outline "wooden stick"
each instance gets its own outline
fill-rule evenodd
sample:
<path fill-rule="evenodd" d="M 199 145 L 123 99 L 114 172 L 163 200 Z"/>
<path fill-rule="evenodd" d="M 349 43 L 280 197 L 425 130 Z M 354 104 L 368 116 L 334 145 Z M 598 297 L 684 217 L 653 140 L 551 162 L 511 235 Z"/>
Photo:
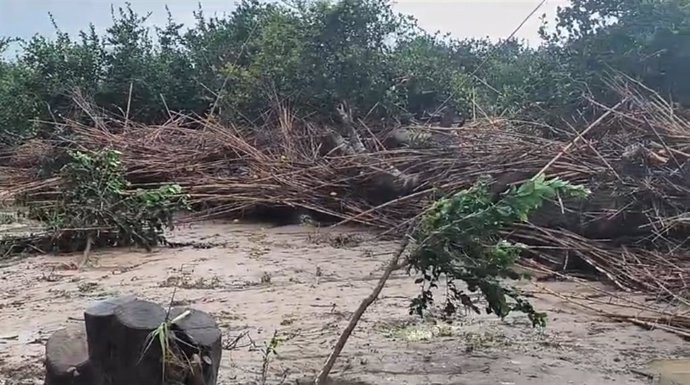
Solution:
<path fill-rule="evenodd" d="M 130 111 L 131 103 L 132 99 L 133 85 L 133 81 L 130 82 L 128 97 L 124 126 L 125 130 L 128 127 Z"/>
<path fill-rule="evenodd" d="M 339 355 L 343 349 L 347 341 L 364 313 L 367 309 L 377 298 L 380 294 L 391 274 L 400 266 L 399 261 L 406 248 L 410 239 L 406 237 L 396 252 L 390 260 L 384 272 L 372 293 L 366 298 L 362 302 L 353 315 L 348 324 L 340 336 L 333 350 L 315 381 L 315 385 L 321 385 L 325 384 L 332 369 Z"/>

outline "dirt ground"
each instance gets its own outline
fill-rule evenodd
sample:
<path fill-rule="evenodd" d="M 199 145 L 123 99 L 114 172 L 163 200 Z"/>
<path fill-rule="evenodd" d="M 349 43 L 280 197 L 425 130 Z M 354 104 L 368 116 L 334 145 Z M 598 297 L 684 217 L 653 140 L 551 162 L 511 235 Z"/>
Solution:
<path fill-rule="evenodd" d="M 15 261 L 3 261 L 0 270 L 0 385 L 42 383 L 44 343 L 51 333 L 71 322 L 81 322 L 82 312 L 90 301 L 115 294 L 130 294 L 167 304 L 176 285 L 175 301 L 212 313 L 221 325 L 228 349 L 236 340 L 234 349 L 224 351 L 219 384 L 247 384 L 260 382 L 262 361 L 261 347 L 276 331 L 283 340 L 271 361 L 267 384 L 296 383 L 299 379 L 314 375 L 326 358 L 337 337 L 359 302 L 370 292 L 395 244 L 373 240 L 373 236 L 351 230 L 318 230 L 305 226 L 290 226 L 268 229 L 255 224 L 206 223 L 176 230 L 170 240 L 200 242 L 195 246 L 161 249 L 151 253 L 135 250 L 109 250 L 93 253 L 95 265 L 79 272 L 55 268 L 74 257 L 39 256 Z M 492 316 L 467 315 L 450 326 L 424 321 L 408 314 L 409 299 L 419 292 L 412 279 L 401 271 L 390 281 L 379 300 L 368 311 L 346 347 L 333 375 L 344 383 L 391 384 L 553 385 L 558 384 L 606 385 L 611 384 L 647 384 L 653 381 L 644 369 L 650 360 L 684 355 L 689 348 L 679 337 L 660 331 L 646 331 L 632 325 L 608 322 L 554 297 L 537 294 L 533 301 L 537 308 L 549 314 L 547 329 L 532 329 L 525 316 L 517 315 L 501 321 Z M 586 290 L 573 283 L 544 283 L 549 289 L 562 293 Z"/>

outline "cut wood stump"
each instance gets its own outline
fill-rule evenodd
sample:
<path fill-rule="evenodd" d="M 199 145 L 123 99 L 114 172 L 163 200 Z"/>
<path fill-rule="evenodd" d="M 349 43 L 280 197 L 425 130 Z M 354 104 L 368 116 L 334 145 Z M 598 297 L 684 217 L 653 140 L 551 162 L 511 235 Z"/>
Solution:
<path fill-rule="evenodd" d="M 92 303 L 84 313 L 85 324 L 75 328 L 58 331 L 50 338 L 46 347 L 46 385 L 205 385 L 216 385 L 222 352 L 221 333 L 214 319 L 206 313 L 194 309 L 178 308 L 172 309 L 169 314 L 160 305 L 131 296 L 123 296 Z"/>
<path fill-rule="evenodd" d="M 122 304 L 136 300 L 136 296 L 122 296 L 95 302 L 88 306 L 84 314 L 84 318 L 86 330 L 88 347 L 88 356 L 94 367 L 98 372 L 104 375 L 109 373 L 113 373 L 114 368 L 112 360 L 110 358 L 110 353 L 113 349 L 111 335 L 115 309 Z M 103 378 L 103 382 L 108 384 L 112 383 L 112 378 Z"/>
<path fill-rule="evenodd" d="M 46 354 L 45 358 L 46 370 L 45 385 L 95 385 L 100 384 L 99 380 L 89 360 L 86 334 L 83 325 L 78 325 L 56 331 L 48 340 L 46 346 Z"/>
<path fill-rule="evenodd" d="M 189 378 L 190 382 L 189 385 L 215 385 L 218 374 L 222 351 L 222 335 L 214 319 L 208 314 L 204 312 L 192 309 L 182 308 L 174 308 L 171 312 L 170 319 L 174 319 L 189 309 L 190 314 L 172 326 L 177 339 L 183 341 L 180 345 L 186 357 L 196 357 L 194 361 L 195 363 L 194 372 Z"/>
<path fill-rule="evenodd" d="M 113 366 L 112 385 L 134 385 L 163 384 L 163 378 L 164 374 L 161 345 L 158 339 L 149 337 L 160 325 L 166 321 L 166 311 L 158 304 L 142 300 L 135 300 L 117 306 L 114 312 L 113 324 L 110 330 L 109 337 L 100 343 L 111 343 L 110 359 Z"/>

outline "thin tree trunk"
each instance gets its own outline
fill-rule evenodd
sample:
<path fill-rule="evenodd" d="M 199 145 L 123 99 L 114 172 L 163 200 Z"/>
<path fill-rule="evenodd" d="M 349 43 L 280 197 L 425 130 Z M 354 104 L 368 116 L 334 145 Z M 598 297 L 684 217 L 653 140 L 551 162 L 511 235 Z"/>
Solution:
<path fill-rule="evenodd" d="M 93 236 L 92 234 L 89 234 L 87 238 L 87 242 L 80 262 L 79 262 L 77 267 L 78 269 L 79 270 L 87 264 L 91 249 L 94 241 Z"/>
<path fill-rule="evenodd" d="M 324 385 L 336 361 L 353 331 L 366 310 L 377 298 L 383 289 L 392 272 L 400 268 L 400 259 L 407 247 L 409 240 L 406 236 L 403 242 L 390 260 L 384 272 L 373 291 L 368 297 L 364 299 L 355 312 L 340 336 L 334 348 L 315 381 L 315 385 Z"/>

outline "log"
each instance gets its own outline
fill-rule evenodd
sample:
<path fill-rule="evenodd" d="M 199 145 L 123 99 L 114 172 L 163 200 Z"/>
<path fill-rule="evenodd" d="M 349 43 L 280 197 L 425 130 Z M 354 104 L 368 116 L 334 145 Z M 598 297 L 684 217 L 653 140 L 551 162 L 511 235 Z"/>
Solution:
<path fill-rule="evenodd" d="M 350 108 L 348 103 L 345 101 L 337 106 L 337 110 L 344 126 L 344 133 L 349 137 L 349 143 L 351 147 L 355 153 L 364 153 L 366 149 L 354 125 L 352 110 Z"/>
<path fill-rule="evenodd" d="M 95 302 L 88 306 L 84 313 L 84 317 L 87 339 L 89 360 L 95 369 L 103 378 L 104 383 L 109 384 L 113 381 L 110 375 L 114 370 L 110 357 L 114 342 L 111 338 L 113 334 L 113 324 L 115 309 L 120 305 L 136 300 L 136 296 L 131 295 L 127 296 L 115 297 Z"/>
<path fill-rule="evenodd" d="M 186 380 L 187 385 L 216 385 L 222 353 L 222 334 L 215 321 L 209 314 L 199 310 L 184 308 L 173 308 L 170 313 L 170 318 L 174 319 L 186 311 L 191 312 L 186 316 L 172 325 L 176 338 L 180 340 L 178 344 L 186 358 L 197 363 L 193 373 L 189 373 Z"/>
<path fill-rule="evenodd" d="M 89 361 L 86 334 L 83 325 L 73 326 L 56 331 L 47 341 L 45 360 L 46 368 L 45 385 L 98 385 L 102 384 L 98 375 Z"/>

